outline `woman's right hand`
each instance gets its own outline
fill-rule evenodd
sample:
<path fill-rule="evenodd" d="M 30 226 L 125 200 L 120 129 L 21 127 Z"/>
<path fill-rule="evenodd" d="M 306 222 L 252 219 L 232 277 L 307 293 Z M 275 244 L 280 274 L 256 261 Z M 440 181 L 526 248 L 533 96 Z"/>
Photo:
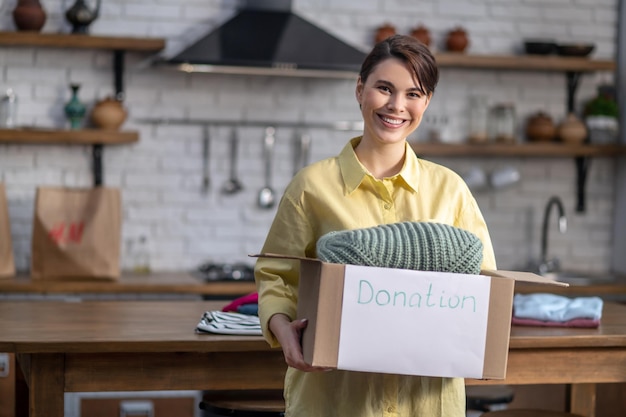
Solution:
<path fill-rule="evenodd" d="M 302 371 L 323 371 L 330 370 L 333 368 L 317 367 L 311 366 L 304 361 L 301 344 L 301 336 L 308 323 L 308 319 L 303 319 L 291 321 L 288 316 L 279 313 L 272 316 L 269 322 L 269 328 L 281 345 L 286 363 L 289 366 Z"/>

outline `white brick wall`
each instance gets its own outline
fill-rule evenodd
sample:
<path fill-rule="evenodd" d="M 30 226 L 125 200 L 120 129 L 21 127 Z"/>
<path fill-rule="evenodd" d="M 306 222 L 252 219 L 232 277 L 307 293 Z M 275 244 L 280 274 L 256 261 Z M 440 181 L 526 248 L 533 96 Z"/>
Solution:
<path fill-rule="evenodd" d="M 189 75 L 148 66 L 147 55 L 130 53 L 126 57 L 126 103 L 130 116 L 123 128 L 140 130 L 141 138 L 137 144 L 104 148 L 105 184 L 122 188 L 124 212 L 123 265 L 133 266 L 129 243 L 146 235 L 153 270 L 190 269 L 205 261 L 249 261 L 247 254 L 259 251 L 274 212 L 255 208 L 256 193 L 263 183 L 261 155 L 263 126 L 240 127 L 239 173 L 246 190 L 230 197 L 218 191 L 228 176 L 228 127 L 211 128 L 211 187 L 208 194 L 202 194 L 201 128 L 197 126 L 145 124 L 139 120 L 147 117 L 314 122 L 359 119 L 352 80 L 325 80 L 195 74 Z M 596 43 L 595 58 L 613 58 L 617 0 L 477 0 L 471 1 L 347 0 L 295 0 L 294 11 L 360 48 L 369 49 L 376 27 L 389 21 L 403 34 L 422 23 L 431 30 L 435 50 L 442 47 L 447 31 L 461 24 L 470 34 L 472 53 L 514 53 L 520 51 L 523 37 L 549 36 L 561 41 L 583 40 Z M 587 212 L 576 214 L 575 162 L 568 158 L 432 158 L 463 174 L 476 165 L 489 172 L 509 164 L 520 170 L 523 180 L 509 189 L 480 191 L 475 194 L 489 224 L 500 268 L 518 268 L 539 255 L 540 229 L 544 206 L 550 196 L 559 195 L 566 205 L 570 227 L 566 235 L 559 235 L 554 217 L 550 224 L 550 254 L 559 256 L 566 267 L 595 271 L 607 270 L 613 236 L 611 221 L 616 190 L 614 181 L 615 161 L 610 158 L 593 159 L 587 182 Z M 0 52 L 0 92 L 11 86 L 19 96 L 19 122 L 41 126 L 65 126 L 62 107 L 69 98 L 69 82 L 81 82 L 80 98 L 88 105 L 113 92 L 110 53 L 101 51 L 1 47 Z M 459 140 L 467 127 L 467 99 L 470 94 L 486 94 L 491 102 L 514 101 L 521 131 L 525 117 L 541 109 L 559 120 L 565 116 L 565 76 L 560 74 L 443 69 L 436 95 L 428 112 L 428 121 L 445 115 L 448 119 L 446 139 Z M 0 145 L 0 178 L 7 186 L 17 266 L 23 270 L 28 265 L 34 191 L 37 185 L 85 186 L 91 184 L 90 147 L 20 145 Z M 93 34 L 166 37 L 168 56 L 234 13 L 237 1 L 199 0 L 106 0 L 100 18 L 90 27 Z M 292 176 L 292 140 L 295 129 L 278 127 L 273 182 L 275 189 L 282 190 Z M 309 128 L 313 138 L 311 161 L 336 154 L 353 133 Z M 62 14 L 72 1 L 43 1 L 49 16 L 44 32 L 69 31 Z M 593 95 L 597 84 L 613 80 L 612 74 L 584 75 L 577 98 L 577 106 Z M 1 10 L 0 30 L 14 30 L 10 14 L 14 1 L 6 1 Z"/>

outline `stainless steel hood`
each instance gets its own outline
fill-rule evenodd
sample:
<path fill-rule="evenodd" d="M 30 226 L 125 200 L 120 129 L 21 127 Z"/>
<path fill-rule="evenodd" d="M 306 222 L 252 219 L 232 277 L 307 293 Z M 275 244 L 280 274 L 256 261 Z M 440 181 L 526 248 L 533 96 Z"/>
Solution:
<path fill-rule="evenodd" d="M 168 59 L 166 63 L 176 65 L 179 70 L 190 72 L 208 72 L 267 75 L 325 77 L 345 77 L 354 78 L 366 54 L 295 14 L 291 10 L 291 0 L 248 0 L 242 2 L 236 15 L 173 57 Z"/>

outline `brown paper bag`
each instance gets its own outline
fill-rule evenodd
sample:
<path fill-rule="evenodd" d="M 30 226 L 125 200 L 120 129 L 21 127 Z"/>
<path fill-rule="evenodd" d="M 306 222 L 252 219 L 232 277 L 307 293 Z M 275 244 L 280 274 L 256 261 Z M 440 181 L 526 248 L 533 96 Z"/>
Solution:
<path fill-rule="evenodd" d="M 121 197 L 118 189 L 103 187 L 83 188 L 39 187 L 36 194 L 35 209 L 32 240 L 31 273 L 33 279 L 68 280 L 91 279 L 117 280 L 120 275 L 121 223 Z"/>
<path fill-rule="evenodd" d="M 11 277 L 15 275 L 15 271 L 14 258 L 9 218 L 8 207 L 4 184 L 0 183 L 0 277 Z"/>

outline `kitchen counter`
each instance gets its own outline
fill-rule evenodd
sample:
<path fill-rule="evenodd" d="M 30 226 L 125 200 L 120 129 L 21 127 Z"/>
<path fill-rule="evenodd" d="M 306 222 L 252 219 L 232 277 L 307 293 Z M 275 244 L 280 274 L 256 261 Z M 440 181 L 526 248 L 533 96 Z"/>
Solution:
<path fill-rule="evenodd" d="M 131 273 L 123 273 L 119 280 L 115 281 L 99 280 L 68 280 L 62 281 L 34 280 L 27 276 L 19 276 L 0 279 L 0 295 L 14 296 L 22 294 L 31 295 L 57 295 L 68 294 L 72 295 L 89 294 L 111 295 L 148 294 L 165 296 L 170 295 L 191 295 L 224 298 L 231 298 L 248 294 L 257 290 L 253 281 L 214 281 L 206 282 L 188 272 L 160 272 L 147 274 Z"/>

